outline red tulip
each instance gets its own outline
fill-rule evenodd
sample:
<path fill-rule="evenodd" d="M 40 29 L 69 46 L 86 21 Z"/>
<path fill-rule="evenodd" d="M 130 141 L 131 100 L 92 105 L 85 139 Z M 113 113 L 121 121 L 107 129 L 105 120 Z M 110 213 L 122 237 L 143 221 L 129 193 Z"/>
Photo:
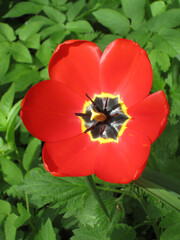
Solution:
<path fill-rule="evenodd" d="M 95 174 L 102 180 L 114 183 L 128 183 L 138 178 L 141 174 L 146 165 L 150 150 L 150 145 L 160 136 L 166 125 L 169 108 L 165 93 L 161 91 L 148 95 L 152 85 L 152 70 L 150 62 L 146 53 L 138 44 L 130 40 L 124 39 L 117 39 L 107 46 L 104 53 L 93 43 L 88 41 L 74 40 L 67 41 L 57 47 L 49 63 L 49 70 L 50 80 L 40 82 L 31 88 L 27 93 L 22 102 L 22 108 L 20 114 L 24 124 L 31 134 L 45 142 L 42 154 L 45 168 L 52 174 L 56 176 L 84 176 Z"/>

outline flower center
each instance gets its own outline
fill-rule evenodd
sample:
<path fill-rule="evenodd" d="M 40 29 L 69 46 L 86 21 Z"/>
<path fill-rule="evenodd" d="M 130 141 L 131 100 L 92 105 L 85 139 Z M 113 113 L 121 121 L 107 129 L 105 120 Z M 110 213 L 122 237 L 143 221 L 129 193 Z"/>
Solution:
<path fill-rule="evenodd" d="M 124 103 L 120 99 L 120 95 L 114 95 L 107 93 L 102 93 L 99 95 L 94 95 L 93 100 L 86 94 L 87 97 L 90 101 L 85 102 L 82 113 L 74 113 L 80 117 L 81 121 L 82 131 L 85 133 L 89 134 L 92 141 L 98 141 L 101 143 L 118 142 L 120 137 L 123 133 L 126 127 L 127 123 L 131 117 L 127 113 L 127 108 Z"/>

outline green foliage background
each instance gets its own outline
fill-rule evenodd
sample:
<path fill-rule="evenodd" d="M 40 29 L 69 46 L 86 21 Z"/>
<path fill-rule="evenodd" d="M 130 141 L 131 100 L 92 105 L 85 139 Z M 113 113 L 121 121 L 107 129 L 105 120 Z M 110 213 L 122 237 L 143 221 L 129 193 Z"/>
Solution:
<path fill-rule="evenodd" d="M 179 144 L 180 132 L 180 27 L 180 0 L 153 1 L 143 0 L 80 0 L 76 1 L 64 0 L 36 0 L 20 1 L 0 0 L 0 150 L 0 239 L 13 240 L 52 240 L 57 239 L 70 240 L 150 240 L 154 239 L 167 240 L 180 240 L 180 194 L 180 148 Z M 143 175 L 137 182 L 126 185 L 111 184 L 101 181 L 94 176 L 94 180 L 111 217 L 111 221 L 106 217 L 96 200 L 90 192 L 83 178 L 57 178 L 50 175 L 44 170 L 41 159 L 41 142 L 30 135 L 24 127 L 18 114 L 20 107 L 21 100 L 30 87 L 40 81 L 48 79 L 48 65 L 51 55 L 58 44 L 68 39 L 82 39 L 95 42 L 103 50 L 111 41 L 121 37 L 131 39 L 139 43 L 148 53 L 153 69 L 154 79 L 152 92 L 162 90 L 166 93 L 170 106 L 170 113 L 167 127 L 159 139 L 153 144 L 147 167 Z"/>

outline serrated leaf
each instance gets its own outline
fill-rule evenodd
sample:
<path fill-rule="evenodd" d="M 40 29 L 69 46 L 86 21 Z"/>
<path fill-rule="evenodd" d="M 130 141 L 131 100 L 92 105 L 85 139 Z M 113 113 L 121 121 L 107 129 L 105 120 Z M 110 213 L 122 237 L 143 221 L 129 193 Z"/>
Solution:
<path fill-rule="evenodd" d="M 152 65 L 155 65 L 155 63 L 159 63 L 158 64 L 160 68 L 163 72 L 167 72 L 170 66 L 170 60 L 168 55 L 163 52 L 156 50 L 158 49 L 153 49 L 149 54 L 149 58 L 151 62 Z"/>
<path fill-rule="evenodd" d="M 118 12 L 114 10 L 110 9 L 106 8 L 108 9 L 100 9 L 94 12 L 93 13 L 93 14 L 97 20 L 99 22 L 104 26 L 108 28 L 112 33 L 116 33 L 124 35 L 127 34 L 130 28 L 130 25 L 128 20 L 125 16 Z"/>
<path fill-rule="evenodd" d="M 144 0 L 122 0 L 122 7 L 123 11 L 127 17 L 131 19 L 132 28 L 135 29 L 139 28 L 143 20 L 145 11 L 144 10 L 145 5 L 146 1 Z"/>
<path fill-rule="evenodd" d="M 172 9 L 162 13 L 162 14 L 150 19 L 147 23 L 147 27 L 150 28 L 148 29 L 154 32 L 158 32 L 162 30 L 163 29 L 172 28 L 176 27 L 180 25 L 180 9 Z"/>
<path fill-rule="evenodd" d="M 152 14 L 153 18 L 154 17 L 161 14 L 166 10 L 166 6 L 164 1 L 154 1 L 156 2 L 152 2 L 150 6 Z"/>
<path fill-rule="evenodd" d="M 74 235 L 75 236 L 71 237 L 71 240 L 100 240 L 100 239 L 107 240 L 111 240 L 107 237 L 107 233 L 106 230 L 100 228 L 96 225 L 97 226 L 92 227 L 88 225 L 83 226 L 81 225 L 79 229 L 76 229 L 73 231 Z"/>
<path fill-rule="evenodd" d="M 167 54 L 171 57 L 175 57 L 177 54 L 176 50 L 174 48 L 173 44 L 170 44 L 163 36 L 159 34 L 155 34 L 151 39 L 151 40 L 153 43 L 154 47 L 158 50 Z"/>
<path fill-rule="evenodd" d="M 9 24 L 4 23 L 0 23 L 0 34 L 2 34 L 9 42 L 10 40 L 10 42 L 15 40 L 16 38 L 16 36 L 15 36 L 13 28 L 8 25 Z"/>
<path fill-rule="evenodd" d="M 13 57 L 16 62 L 28 63 L 32 63 L 32 58 L 30 53 L 27 47 L 26 47 L 20 42 L 14 42 L 12 43 L 11 52 Z"/>
<path fill-rule="evenodd" d="M 78 33 L 85 33 L 92 32 L 94 31 L 92 27 L 89 22 L 88 22 L 85 20 L 77 20 L 79 21 L 69 22 L 66 24 L 66 29 L 73 32 Z"/>
<path fill-rule="evenodd" d="M 14 226 L 17 228 L 21 227 L 30 217 L 32 215 L 23 207 L 22 203 L 18 203 L 17 206 L 18 211 L 20 215 L 21 216 L 18 216 L 14 223 Z"/>
<path fill-rule="evenodd" d="M 166 190 L 164 187 L 154 183 L 153 182 L 146 179 L 142 177 L 141 177 L 135 181 L 134 182 L 137 186 L 141 187 L 143 190 L 155 197 L 159 200 L 163 202 L 174 209 L 175 210 L 180 211 L 180 203 L 179 194 L 177 194 L 173 192 Z"/>
<path fill-rule="evenodd" d="M 63 22 L 67 19 L 66 18 L 65 14 L 61 13 L 60 11 L 55 9 L 55 8 L 48 6 L 44 6 L 43 9 L 44 13 L 52 20 L 58 23 L 65 23 Z"/>
<path fill-rule="evenodd" d="M 12 9 L 10 9 L 8 13 L 3 16 L 5 18 L 11 18 L 18 17 L 22 16 L 26 14 L 38 14 L 42 9 L 42 5 L 39 5 L 32 2 L 21 2 L 17 3 Z"/>
<path fill-rule="evenodd" d="M 4 176 L 4 180 L 11 185 L 17 185 L 22 183 L 23 181 L 23 176 L 22 172 L 18 166 L 13 162 L 8 159 L 1 159 L 2 169 L 3 174 Z"/>
<path fill-rule="evenodd" d="M 28 171 L 29 170 L 34 159 L 37 154 L 38 153 L 39 153 L 41 141 L 35 138 L 33 138 L 29 143 L 24 153 L 23 158 L 23 166 L 26 171 Z"/>
<path fill-rule="evenodd" d="M 15 240 L 16 236 L 16 230 L 17 230 L 15 226 L 14 225 L 15 222 L 17 218 L 17 215 L 16 215 L 13 213 L 9 215 L 6 220 L 4 227 L 6 240 Z"/>
<path fill-rule="evenodd" d="M 174 50 L 176 53 L 176 55 L 180 55 L 180 31 L 179 31 L 172 29 L 164 29 L 163 31 L 163 29 L 159 31 L 159 33 L 169 44 Z M 179 59 L 180 61 L 180 56 Z"/>
<path fill-rule="evenodd" d="M 118 225 L 118 228 L 115 228 L 112 233 L 111 236 L 111 240 L 135 240 L 136 238 L 136 233 L 134 229 L 132 227 L 122 223 Z"/>
<path fill-rule="evenodd" d="M 0 101 L 0 110 L 7 118 L 8 116 L 13 103 L 15 91 L 14 85 L 12 84 L 10 88 L 7 91 L 2 97 Z"/>
<path fill-rule="evenodd" d="M 34 240 L 56 240 L 56 236 L 53 228 L 51 220 L 48 217 L 48 219 L 44 225 L 43 224 L 40 230 L 36 236 L 35 236 Z"/>
<path fill-rule="evenodd" d="M 67 17 L 69 21 L 73 21 L 83 8 L 85 5 L 85 0 L 79 0 L 74 3 L 72 5 L 67 12 Z"/>
<path fill-rule="evenodd" d="M 58 203 L 57 207 L 60 205 L 65 205 L 70 204 L 75 198 L 75 203 L 79 201 L 87 192 L 88 191 L 83 179 L 79 178 L 58 178 L 50 175 L 46 173 L 41 173 L 35 170 L 30 172 L 29 176 L 25 179 L 25 183 L 20 188 L 21 191 L 26 191 L 26 193 L 32 195 L 31 197 L 31 201 L 35 204 L 42 206 L 45 204 L 50 203 L 54 203 L 52 204 Z M 73 208 L 73 205 L 70 206 Z"/>

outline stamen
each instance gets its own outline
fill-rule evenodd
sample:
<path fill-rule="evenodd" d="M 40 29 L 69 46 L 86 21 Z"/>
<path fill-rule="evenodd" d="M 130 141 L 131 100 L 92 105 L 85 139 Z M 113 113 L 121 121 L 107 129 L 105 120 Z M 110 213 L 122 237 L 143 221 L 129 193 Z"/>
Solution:
<path fill-rule="evenodd" d="M 104 111 L 106 111 L 108 102 L 108 98 L 106 98 L 105 106 Z"/>
<path fill-rule="evenodd" d="M 94 125 L 88 128 L 83 132 L 86 133 L 89 131 L 93 130 L 98 123 L 97 121 Z"/>
<path fill-rule="evenodd" d="M 87 93 L 85 94 L 87 97 L 92 103 L 96 111 L 97 110 L 99 113 L 101 110 L 96 104 L 88 95 Z"/>
<path fill-rule="evenodd" d="M 106 125 L 104 123 L 103 125 L 101 125 L 100 132 L 101 138 L 102 136 L 102 135 L 106 127 Z"/>
<path fill-rule="evenodd" d="M 88 113 L 75 113 L 76 116 L 85 117 L 90 117 L 90 114 Z"/>

